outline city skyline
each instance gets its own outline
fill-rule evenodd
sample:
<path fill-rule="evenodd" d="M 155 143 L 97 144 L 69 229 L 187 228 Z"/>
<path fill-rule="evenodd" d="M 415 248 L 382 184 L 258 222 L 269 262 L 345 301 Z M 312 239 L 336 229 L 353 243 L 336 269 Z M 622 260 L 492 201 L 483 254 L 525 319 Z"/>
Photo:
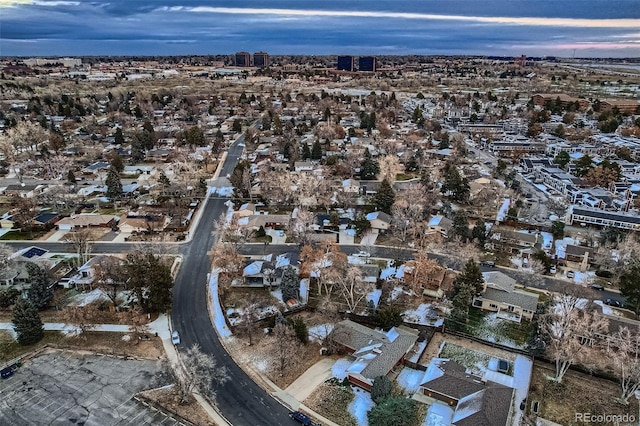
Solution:
<path fill-rule="evenodd" d="M 153 55 L 230 54 L 237 51 L 266 51 L 273 55 L 314 54 L 386 55 L 390 54 L 543 56 L 586 57 L 640 57 L 640 11 L 633 0 L 598 1 L 588 0 L 569 3 L 546 1 L 465 1 L 381 2 L 347 1 L 308 2 L 272 1 L 266 9 L 264 3 L 250 0 L 205 2 L 186 0 L 162 0 L 153 2 L 97 1 L 87 2 L 60 0 L 1 0 L 0 54 L 7 56 Z"/>

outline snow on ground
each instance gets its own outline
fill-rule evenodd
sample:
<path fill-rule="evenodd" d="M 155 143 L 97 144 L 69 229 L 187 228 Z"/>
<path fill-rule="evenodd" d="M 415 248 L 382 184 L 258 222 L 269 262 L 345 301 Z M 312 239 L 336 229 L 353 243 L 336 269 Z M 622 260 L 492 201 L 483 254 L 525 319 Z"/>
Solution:
<path fill-rule="evenodd" d="M 391 292 L 390 296 L 388 297 L 388 301 L 392 301 L 397 299 L 401 293 L 402 294 L 404 292 L 403 288 L 400 286 L 395 286 Z"/>
<path fill-rule="evenodd" d="M 301 303 L 306 304 L 308 303 L 309 287 L 309 280 L 310 279 L 306 278 L 300 281 L 300 289 L 299 294 L 300 292 Z"/>
<path fill-rule="evenodd" d="M 233 187 L 215 187 L 211 189 L 212 193 L 217 195 L 221 197 L 231 197 L 233 194 Z"/>
<path fill-rule="evenodd" d="M 543 240 L 542 246 L 543 250 L 552 250 L 553 236 L 551 233 L 547 232 L 541 232 L 540 235 L 542 236 Z"/>
<path fill-rule="evenodd" d="M 340 380 L 341 380 L 347 377 L 347 370 L 352 363 L 353 362 L 346 358 L 337 359 L 332 368 L 332 376 Z"/>
<path fill-rule="evenodd" d="M 521 424 L 523 412 L 519 408 L 520 403 L 526 398 L 528 393 L 532 371 L 533 364 L 532 360 L 522 355 L 517 355 L 513 366 L 514 378 L 513 383 L 516 389 L 513 402 L 515 406 L 513 424 Z"/>
<path fill-rule="evenodd" d="M 428 325 L 441 323 L 442 319 L 438 317 L 435 311 L 430 304 L 422 304 L 412 310 L 407 310 L 403 312 L 405 322 Z"/>
<path fill-rule="evenodd" d="M 374 402 L 372 401 L 370 393 L 356 387 L 352 387 L 355 395 L 354 400 L 350 403 L 348 407 L 348 411 L 355 417 L 358 426 L 368 426 L 367 413 L 374 407 Z"/>
<path fill-rule="evenodd" d="M 422 424 L 422 426 L 447 426 L 451 424 L 453 417 L 454 412 L 452 408 L 442 403 L 436 402 L 429 407 L 425 420 Z"/>
<path fill-rule="evenodd" d="M 518 257 L 514 257 L 510 258 L 511 265 L 512 264 L 518 267 L 518 268 L 522 268 L 522 258 Z"/>
<path fill-rule="evenodd" d="M 367 294 L 366 297 L 367 302 L 372 301 L 375 307 L 378 307 L 378 305 L 380 298 L 382 294 L 382 290 L 380 289 L 375 289 Z"/>
<path fill-rule="evenodd" d="M 426 339 L 421 342 L 418 342 L 418 345 L 415 351 L 408 360 L 411 362 L 417 363 L 418 362 L 421 355 L 424 351 L 428 343 L 428 339 L 427 341 Z"/>
<path fill-rule="evenodd" d="M 424 371 L 412 369 L 413 368 L 404 367 L 396 379 L 396 383 L 404 390 L 405 395 L 412 395 L 418 391 L 424 375 Z"/>
<path fill-rule="evenodd" d="M 573 281 L 578 284 L 586 284 L 590 283 L 594 280 L 595 276 L 595 272 L 592 271 L 588 272 L 584 272 L 574 271 L 574 274 Z"/>
<path fill-rule="evenodd" d="M 321 344 L 327 336 L 333 329 L 333 324 L 330 323 L 326 324 L 321 324 L 308 328 L 309 341 L 314 341 Z"/>
<path fill-rule="evenodd" d="M 565 239 L 555 241 L 555 252 L 558 258 L 563 260 L 566 256 L 565 251 L 566 253 L 566 246 L 569 245 L 577 245 L 577 243 L 575 239 L 568 237 L 563 238 Z"/>
<path fill-rule="evenodd" d="M 225 321 L 224 313 L 223 313 L 218 294 L 218 278 L 219 270 L 214 269 L 211 274 L 209 282 L 209 291 L 210 303 L 208 304 L 210 311 L 210 315 L 213 316 L 214 324 L 219 337 L 224 338 L 229 338 L 232 334 Z"/>
<path fill-rule="evenodd" d="M 102 289 L 95 289 L 91 291 L 84 293 L 80 293 L 76 295 L 71 299 L 70 304 L 74 306 L 83 307 L 93 303 L 97 301 L 111 301 Z"/>
<path fill-rule="evenodd" d="M 609 306 L 604 304 L 604 302 L 600 300 L 595 300 L 594 303 L 598 305 L 602 308 L 602 313 L 605 315 L 617 315 L 617 313 Z"/>
<path fill-rule="evenodd" d="M 283 300 L 282 299 L 282 291 L 279 287 L 278 289 L 271 291 L 270 292 L 271 296 L 278 300 L 278 301 L 284 305 L 285 304 Z"/>

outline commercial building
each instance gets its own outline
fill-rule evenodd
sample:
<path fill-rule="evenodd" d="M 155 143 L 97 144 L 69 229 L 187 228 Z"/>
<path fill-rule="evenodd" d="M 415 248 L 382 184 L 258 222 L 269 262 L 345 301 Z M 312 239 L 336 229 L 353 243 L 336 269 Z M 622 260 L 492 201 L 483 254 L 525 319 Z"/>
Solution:
<path fill-rule="evenodd" d="M 354 69 L 354 58 L 353 56 L 345 55 L 341 55 L 343 56 L 338 56 L 337 61 L 337 70 L 348 71 L 353 71 Z"/>
<path fill-rule="evenodd" d="M 235 66 L 240 67 L 250 67 L 251 65 L 251 57 L 249 53 L 247 52 L 237 52 L 235 55 Z"/>
<path fill-rule="evenodd" d="M 375 72 L 376 70 L 376 58 L 372 56 L 366 56 L 362 57 L 359 57 L 359 71 L 371 72 Z"/>
<path fill-rule="evenodd" d="M 264 52 L 256 52 L 253 56 L 253 64 L 255 67 L 262 68 L 268 68 L 269 66 L 269 57 L 268 53 Z"/>

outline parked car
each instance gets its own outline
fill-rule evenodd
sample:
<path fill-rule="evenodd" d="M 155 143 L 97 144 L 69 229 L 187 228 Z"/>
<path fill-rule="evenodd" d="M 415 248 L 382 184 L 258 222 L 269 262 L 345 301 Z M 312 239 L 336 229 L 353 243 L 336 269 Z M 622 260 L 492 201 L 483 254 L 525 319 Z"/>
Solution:
<path fill-rule="evenodd" d="M 0 376 L 2 379 L 6 379 L 14 375 L 14 371 L 13 368 L 9 367 L 6 367 L 0 371 Z"/>
<path fill-rule="evenodd" d="M 556 274 L 557 270 L 557 267 L 554 265 L 552 265 L 549 270 L 549 273 L 552 274 Z"/>
<path fill-rule="evenodd" d="M 305 426 L 319 426 L 311 420 L 308 416 L 303 413 L 299 411 L 289 412 L 289 417 Z"/>
<path fill-rule="evenodd" d="M 172 341 L 173 344 L 176 345 L 180 344 L 180 338 L 179 334 L 177 330 L 174 330 L 171 335 Z"/>
<path fill-rule="evenodd" d="M 604 290 L 604 286 L 597 284 L 591 284 L 590 287 L 595 290 L 602 291 Z"/>
<path fill-rule="evenodd" d="M 622 303 L 620 301 L 613 299 L 608 298 L 608 299 L 605 300 L 604 303 L 610 306 L 618 307 L 622 307 Z"/>
<path fill-rule="evenodd" d="M 480 266 L 493 267 L 495 267 L 495 262 L 493 261 L 481 261 L 480 264 Z"/>
<path fill-rule="evenodd" d="M 574 278 L 575 276 L 575 272 L 573 271 L 567 271 L 566 274 L 567 278 Z"/>

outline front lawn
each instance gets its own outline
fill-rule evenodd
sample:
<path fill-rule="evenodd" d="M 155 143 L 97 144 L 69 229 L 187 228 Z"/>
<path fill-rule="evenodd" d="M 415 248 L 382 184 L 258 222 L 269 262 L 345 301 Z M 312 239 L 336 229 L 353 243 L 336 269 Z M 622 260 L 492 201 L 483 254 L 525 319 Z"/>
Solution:
<path fill-rule="evenodd" d="M 1 236 L 0 235 L 0 240 L 14 240 L 18 241 L 37 240 L 45 235 L 46 235 L 47 231 L 34 231 L 30 232 L 24 231 L 19 231 L 11 231 Z"/>

